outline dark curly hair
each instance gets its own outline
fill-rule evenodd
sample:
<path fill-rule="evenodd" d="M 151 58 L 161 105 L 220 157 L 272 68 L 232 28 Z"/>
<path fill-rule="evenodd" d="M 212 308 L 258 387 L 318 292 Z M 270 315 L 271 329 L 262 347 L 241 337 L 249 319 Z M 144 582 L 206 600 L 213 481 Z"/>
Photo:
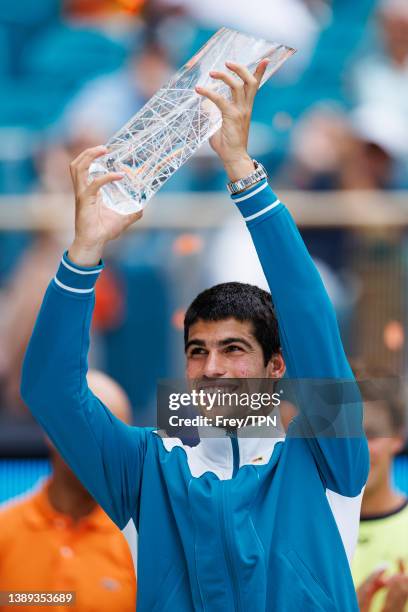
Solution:
<path fill-rule="evenodd" d="M 202 292 L 196 297 L 187 310 L 184 321 L 184 341 L 186 347 L 188 340 L 190 327 L 199 320 L 208 321 L 220 321 L 230 318 L 234 318 L 242 322 L 247 321 L 252 324 L 254 336 L 262 348 L 265 365 L 269 362 L 272 356 L 280 351 L 280 343 L 277 320 L 270 293 L 253 285 L 236 282 L 230 282 L 217 285 Z"/>

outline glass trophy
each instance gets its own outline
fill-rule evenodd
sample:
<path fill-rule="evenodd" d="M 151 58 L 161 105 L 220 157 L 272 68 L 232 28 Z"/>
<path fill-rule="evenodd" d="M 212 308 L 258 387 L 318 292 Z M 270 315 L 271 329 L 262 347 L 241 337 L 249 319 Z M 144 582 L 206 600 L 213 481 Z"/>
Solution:
<path fill-rule="evenodd" d="M 106 185 L 102 189 L 103 202 L 118 213 L 126 214 L 140 211 L 160 188 L 195 152 L 207 140 L 221 127 L 222 121 L 221 113 L 213 103 L 195 92 L 195 86 L 209 87 L 230 99 L 230 88 L 222 82 L 211 78 L 208 73 L 213 70 L 228 72 L 224 62 L 229 61 L 245 64 L 252 73 L 260 61 L 266 57 L 270 60 L 261 84 L 262 86 L 295 51 L 290 47 L 256 38 L 227 28 L 222 28 L 212 36 L 200 50 L 106 143 L 108 153 L 94 161 L 90 168 L 90 177 L 97 177 L 109 172 L 120 172 L 125 176 L 122 180 Z"/>

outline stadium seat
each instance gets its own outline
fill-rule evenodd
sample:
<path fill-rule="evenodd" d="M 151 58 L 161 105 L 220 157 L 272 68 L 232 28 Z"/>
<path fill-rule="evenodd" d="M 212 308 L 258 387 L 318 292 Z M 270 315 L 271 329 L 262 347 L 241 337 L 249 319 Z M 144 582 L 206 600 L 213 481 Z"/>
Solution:
<path fill-rule="evenodd" d="M 60 24 L 51 27 L 33 40 L 30 46 L 26 49 L 24 69 L 27 74 L 33 76 L 47 76 L 59 78 L 63 77 L 68 83 L 80 84 L 101 74 L 112 71 L 120 67 L 126 59 L 126 50 L 123 45 L 97 31 L 82 27 L 72 27 Z"/>

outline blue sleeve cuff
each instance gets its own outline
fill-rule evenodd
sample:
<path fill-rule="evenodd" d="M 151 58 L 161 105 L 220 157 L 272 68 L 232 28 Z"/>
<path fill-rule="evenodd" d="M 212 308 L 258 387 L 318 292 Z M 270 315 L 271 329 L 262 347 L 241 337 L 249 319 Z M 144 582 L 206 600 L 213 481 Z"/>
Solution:
<path fill-rule="evenodd" d="M 99 265 L 94 267 L 80 267 L 68 259 L 68 252 L 65 252 L 61 260 L 60 266 L 54 279 L 54 281 L 60 288 L 73 293 L 82 294 L 92 293 L 94 289 L 94 286 L 104 266 L 102 260 Z"/>
<path fill-rule="evenodd" d="M 232 196 L 232 199 L 240 211 L 244 219 L 247 223 L 252 221 L 261 219 L 265 215 L 266 215 L 272 210 L 278 207 L 281 203 L 270 187 L 266 179 L 265 179 L 254 186 L 244 191 Z"/>

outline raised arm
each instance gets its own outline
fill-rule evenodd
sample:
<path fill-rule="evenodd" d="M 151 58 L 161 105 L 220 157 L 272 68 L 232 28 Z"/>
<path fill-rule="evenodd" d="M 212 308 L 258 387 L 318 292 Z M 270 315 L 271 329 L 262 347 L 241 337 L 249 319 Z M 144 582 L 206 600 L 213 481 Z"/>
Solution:
<path fill-rule="evenodd" d="M 362 427 L 362 409 L 357 388 L 343 349 L 334 311 L 319 275 L 289 212 L 264 180 L 233 197 L 248 227 L 270 288 L 277 315 L 282 349 L 289 377 L 293 379 L 326 379 L 333 403 L 320 402 L 311 404 L 307 400 L 312 393 L 312 386 L 305 382 L 299 383 L 301 395 L 299 406 L 301 410 L 296 431 L 307 439 L 325 484 L 330 490 L 349 496 L 358 496 L 366 480 L 368 469 L 368 450 Z M 240 79 L 221 73 L 213 73 L 214 78 L 221 79 L 232 88 L 232 102 L 209 90 L 198 90 L 218 106 L 223 116 L 223 127 L 212 140 L 213 147 L 219 155 L 232 182 L 254 173 L 254 165 L 246 150 L 253 101 L 263 74 L 265 64 L 261 63 L 253 76 L 244 66 L 226 64 Z M 326 433 L 333 424 L 337 427 L 337 436 Z M 322 436 L 323 419 L 327 426 Z M 349 384 L 341 384 L 348 380 Z"/>
<path fill-rule="evenodd" d="M 22 381 L 22 396 L 34 415 L 77 476 L 119 527 L 124 527 L 135 511 L 147 441 L 146 430 L 125 425 L 110 412 L 89 389 L 86 381 L 90 326 L 94 304 L 94 285 L 102 269 L 101 256 L 106 242 L 120 235 L 124 229 L 141 215 L 122 216 L 111 211 L 100 203 L 99 188 L 106 182 L 119 179 L 118 175 L 107 175 L 88 186 L 87 181 L 88 166 L 93 159 L 106 151 L 101 147 L 84 152 L 71 166 L 76 199 L 76 228 L 74 244 L 63 257 L 59 268 L 46 293 L 25 358 Z"/>
<path fill-rule="evenodd" d="M 290 378 L 305 379 L 352 379 L 353 376 L 344 352 L 338 329 L 335 313 L 320 276 L 309 254 L 291 215 L 287 209 L 273 192 L 265 179 L 247 192 L 232 197 L 244 218 L 251 235 L 270 288 L 279 324 L 280 336 L 287 372 Z"/>
<path fill-rule="evenodd" d="M 362 407 L 357 386 L 344 352 L 334 311 L 318 272 L 308 252 L 289 212 L 264 181 L 249 193 L 234 198 L 246 221 L 270 288 L 277 316 L 282 349 L 289 377 L 294 381 L 300 414 L 289 431 L 289 435 L 305 437 L 311 448 L 326 486 L 335 492 L 352 497 L 359 494 L 366 481 L 368 469 L 368 452 L 362 426 Z"/>

